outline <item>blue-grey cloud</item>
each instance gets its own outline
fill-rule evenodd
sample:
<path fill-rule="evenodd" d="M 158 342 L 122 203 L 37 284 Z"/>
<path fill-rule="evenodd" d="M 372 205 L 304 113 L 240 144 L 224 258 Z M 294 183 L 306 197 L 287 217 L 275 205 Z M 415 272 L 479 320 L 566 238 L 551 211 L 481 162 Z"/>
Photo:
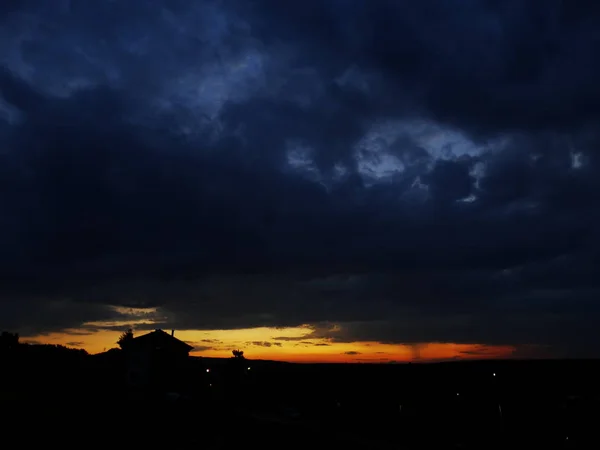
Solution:
<path fill-rule="evenodd" d="M 139 4 L 106 0 L 89 3 L 64 0 L 50 7 L 44 1 L 5 2 L 0 19 L 0 234 L 2 282 L 2 326 L 42 330 L 59 329 L 115 315 L 105 304 L 161 307 L 169 326 L 206 328 L 341 322 L 348 338 L 409 342 L 424 340 L 552 345 L 569 355 L 594 349 L 593 332 L 573 336 L 565 330 L 586 330 L 599 313 L 592 300 L 597 284 L 598 216 L 593 206 L 600 193 L 598 173 L 599 48 L 600 11 L 594 2 L 470 0 L 459 5 L 445 1 L 311 1 L 295 4 L 264 0 L 221 2 L 155 1 Z M 35 319 L 60 298 L 63 313 Z"/>

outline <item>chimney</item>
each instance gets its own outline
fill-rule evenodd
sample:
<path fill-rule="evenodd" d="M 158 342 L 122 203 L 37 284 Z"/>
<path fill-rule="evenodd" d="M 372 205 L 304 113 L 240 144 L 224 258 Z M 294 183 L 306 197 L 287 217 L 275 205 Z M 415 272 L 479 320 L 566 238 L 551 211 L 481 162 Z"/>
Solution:
<path fill-rule="evenodd" d="M 174 334 L 175 330 L 173 328 L 171 331 L 171 336 L 175 337 L 174 336 Z"/>

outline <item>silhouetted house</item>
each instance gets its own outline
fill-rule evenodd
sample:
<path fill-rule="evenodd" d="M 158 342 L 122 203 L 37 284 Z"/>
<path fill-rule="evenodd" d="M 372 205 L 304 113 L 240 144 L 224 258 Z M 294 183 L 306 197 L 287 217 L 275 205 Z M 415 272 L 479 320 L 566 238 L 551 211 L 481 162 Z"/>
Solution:
<path fill-rule="evenodd" d="M 174 337 L 174 330 L 170 334 L 159 329 L 147 334 L 134 338 L 125 350 L 128 381 L 133 386 L 140 387 L 166 389 L 178 389 L 185 378 L 189 353 L 193 347 Z"/>

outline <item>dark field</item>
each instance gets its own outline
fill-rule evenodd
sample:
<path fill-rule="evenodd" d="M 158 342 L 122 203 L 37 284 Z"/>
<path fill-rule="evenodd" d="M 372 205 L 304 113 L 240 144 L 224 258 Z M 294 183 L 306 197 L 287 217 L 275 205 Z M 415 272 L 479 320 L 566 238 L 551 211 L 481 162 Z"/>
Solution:
<path fill-rule="evenodd" d="M 600 364 L 596 361 L 466 362 L 417 365 L 303 365 L 254 361 L 244 362 L 252 369 L 234 380 L 229 376 L 227 361 L 192 359 L 185 396 L 168 399 L 164 391 L 135 391 L 124 387 L 114 369 L 98 365 L 94 357 L 86 356 L 61 365 L 30 361 L 20 366 L 19 377 L 5 378 L 0 399 L 4 412 L 3 437 L 24 447 L 31 445 L 59 446 L 64 448 L 162 446 L 170 448 L 237 448 L 241 446 L 267 448 L 465 448 L 482 449 L 505 448 L 600 448 L 597 436 Z"/>

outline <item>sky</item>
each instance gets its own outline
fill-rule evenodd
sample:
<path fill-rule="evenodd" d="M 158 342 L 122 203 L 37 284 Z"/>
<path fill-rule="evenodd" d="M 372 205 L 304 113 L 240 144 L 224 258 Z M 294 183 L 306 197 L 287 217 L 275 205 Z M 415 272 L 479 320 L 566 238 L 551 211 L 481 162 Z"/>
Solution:
<path fill-rule="evenodd" d="M 599 197 L 600 191 L 600 5 L 597 1 L 527 0 L 306 0 L 298 3 L 273 0 L 94 0 L 9 0 L 0 7 L 0 329 L 19 333 L 23 341 L 62 344 L 98 352 L 114 347 L 120 332 L 131 326 L 137 335 L 153 329 L 176 330 L 176 336 L 194 346 L 194 356 L 228 356 L 236 347 L 249 357 L 292 361 L 379 362 L 500 357 L 600 357 Z"/>

